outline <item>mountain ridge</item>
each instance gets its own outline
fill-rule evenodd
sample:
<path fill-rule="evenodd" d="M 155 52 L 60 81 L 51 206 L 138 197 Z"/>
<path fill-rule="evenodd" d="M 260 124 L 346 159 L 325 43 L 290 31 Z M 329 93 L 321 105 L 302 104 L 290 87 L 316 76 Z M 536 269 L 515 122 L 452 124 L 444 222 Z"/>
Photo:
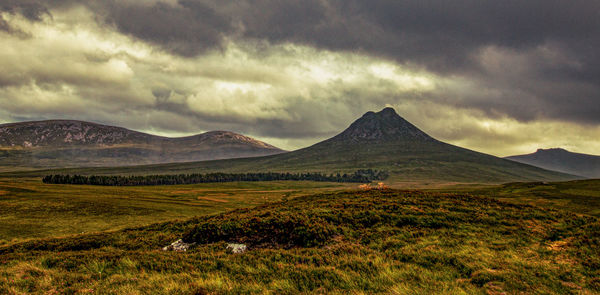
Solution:
<path fill-rule="evenodd" d="M 413 182 L 426 183 L 497 183 L 521 181 L 552 181 L 577 179 L 578 177 L 500 158 L 445 143 L 431 137 L 401 117 L 392 108 L 376 112 L 367 112 L 336 136 L 307 147 L 290 152 L 260 157 L 184 163 L 178 163 L 129 167 L 117 167 L 89 170 L 84 169 L 63 171 L 59 173 L 102 174 L 166 174 L 223 172 L 240 173 L 261 171 L 266 172 L 300 172 L 351 173 L 360 169 L 375 169 L 389 172 L 390 178 L 385 181 L 401 183 Z"/>
<path fill-rule="evenodd" d="M 543 168 L 571 174 L 578 175 L 589 178 L 600 178 L 600 156 L 580 153 L 571 152 L 562 148 L 540 149 L 535 152 L 530 154 L 518 155 L 506 157 L 507 159 Z"/>
<path fill-rule="evenodd" d="M 61 131 L 66 131 L 66 134 L 59 134 L 55 137 L 64 138 L 63 142 L 67 145 L 72 145 L 73 143 L 86 144 L 118 144 L 129 143 L 133 139 L 151 141 L 158 141 L 162 140 L 168 142 L 187 141 L 195 139 L 201 141 L 211 137 L 218 138 L 227 137 L 250 143 L 266 148 L 279 149 L 269 144 L 235 132 L 219 130 L 211 131 L 193 135 L 180 137 L 172 137 L 160 136 L 116 126 L 77 120 L 45 120 L 41 121 L 32 121 L 13 123 L 0 124 L 0 146 L 20 146 L 27 147 L 44 146 L 49 144 L 33 144 L 37 140 L 43 140 L 48 139 L 48 134 L 39 134 L 38 130 L 41 128 L 46 128 L 46 132 L 50 126 L 59 127 Z M 24 129 L 32 127 L 36 128 L 37 130 L 33 130 L 35 137 L 17 144 L 9 141 L 11 139 L 6 135 L 11 135 L 13 130 L 19 133 L 19 137 L 24 137 Z M 85 137 L 93 129 L 105 129 L 102 131 L 113 131 L 109 136 L 98 136 L 92 132 L 91 137 Z M 94 138 L 97 141 L 89 141 Z M 26 145 L 25 141 L 31 143 Z M 110 141 L 103 141 L 107 139 Z"/>
<path fill-rule="evenodd" d="M 4 124 L 0 125 L 0 166 L 5 165 L 43 167 L 104 166 L 149 164 L 171 162 L 180 162 L 261 156 L 285 152 L 277 147 L 244 135 L 228 131 L 212 131 L 185 137 L 168 137 L 149 134 L 120 127 L 76 120 L 46 120 Z"/>

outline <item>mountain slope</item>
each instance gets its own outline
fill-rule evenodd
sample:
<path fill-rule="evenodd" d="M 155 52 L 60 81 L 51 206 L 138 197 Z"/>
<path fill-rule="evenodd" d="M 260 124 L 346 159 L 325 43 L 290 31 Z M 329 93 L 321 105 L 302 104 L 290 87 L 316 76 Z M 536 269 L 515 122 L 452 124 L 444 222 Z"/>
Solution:
<path fill-rule="evenodd" d="M 559 148 L 555 148 L 551 149 L 539 149 L 534 153 L 530 154 L 505 157 L 507 159 L 547 169 L 590 178 L 600 178 L 600 156 L 591 155 L 579 153 L 575 153 Z"/>
<path fill-rule="evenodd" d="M 459 182 L 496 183 L 518 181 L 530 181 L 569 180 L 577 177 L 557 172 L 550 171 L 454 146 L 436 140 L 402 118 L 392 108 L 387 108 L 377 113 L 368 112 L 353 123 L 344 131 L 338 135 L 309 147 L 287 153 L 255 158 L 234 159 L 189 163 L 182 163 L 132 167 L 34 172 L 20 175 L 41 175 L 55 172 L 64 173 L 97 174 L 144 174 L 206 172 L 249 172 L 262 171 L 285 172 L 307 172 L 344 173 L 367 168 L 389 171 L 390 177 L 387 182 L 401 182 L 438 183 Z"/>
<path fill-rule="evenodd" d="M 369 112 L 353 123 L 346 130 L 334 137 L 304 149 L 263 159 L 259 158 L 262 167 L 274 167 L 286 169 L 301 167 L 305 169 L 313 169 L 317 168 L 329 170 L 340 169 L 348 170 L 363 168 L 374 168 L 387 170 L 393 175 L 393 179 L 400 181 L 425 181 L 500 182 L 530 180 L 547 180 L 570 179 L 570 176 L 525 165 L 444 143 L 431 137 L 401 117 L 391 108 L 387 108 L 377 113 Z"/>
<path fill-rule="evenodd" d="M 214 131 L 187 137 L 171 138 L 152 135 L 123 128 L 80 121 L 63 120 L 15 123 L 0 125 L 0 166 L 42 167 L 98 166 L 133 165 L 157 163 L 208 160 L 241 157 L 263 156 L 283 152 L 282 150 L 265 143 L 236 133 L 224 131 Z"/>

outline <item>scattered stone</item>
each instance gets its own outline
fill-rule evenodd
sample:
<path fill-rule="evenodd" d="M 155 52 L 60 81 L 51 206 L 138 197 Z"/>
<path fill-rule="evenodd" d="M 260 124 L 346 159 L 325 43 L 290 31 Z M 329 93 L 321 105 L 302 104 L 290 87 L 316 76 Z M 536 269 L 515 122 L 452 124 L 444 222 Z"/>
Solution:
<path fill-rule="evenodd" d="M 243 253 L 247 250 L 247 246 L 244 244 L 240 244 L 230 243 L 227 245 L 227 249 L 231 249 L 231 252 L 235 254 L 239 254 Z"/>
<path fill-rule="evenodd" d="M 162 248 L 163 251 L 170 251 L 183 252 L 187 251 L 190 247 L 194 245 L 196 243 L 185 243 L 181 238 L 170 245 Z"/>

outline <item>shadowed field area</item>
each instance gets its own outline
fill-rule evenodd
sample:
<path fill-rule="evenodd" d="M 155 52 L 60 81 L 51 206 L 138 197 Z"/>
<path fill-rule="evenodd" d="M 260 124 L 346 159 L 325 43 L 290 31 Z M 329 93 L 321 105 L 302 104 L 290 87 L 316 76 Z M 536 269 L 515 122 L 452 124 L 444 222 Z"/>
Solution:
<path fill-rule="evenodd" d="M 600 222 L 595 217 L 499 201 L 492 198 L 455 194 L 427 193 L 390 190 L 374 190 L 310 195 L 247 209 L 241 209 L 221 214 L 106 233 L 85 234 L 74 237 L 37 240 L 0 248 L 0 292 L 10 294 L 31 293 L 87 294 L 240 294 L 255 293 L 298 294 L 331 293 L 336 294 L 363 293 L 424 294 L 438 293 L 501 294 L 505 293 L 590 294 L 600 292 Z M 163 252 L 160 248 L 182 237 L 187 242 L 196 242 L 196 246 L 187 252 Z M 250 249 L 242 254 L 230 254 L 225 248 L 228 242 L 246 243 Z"/>

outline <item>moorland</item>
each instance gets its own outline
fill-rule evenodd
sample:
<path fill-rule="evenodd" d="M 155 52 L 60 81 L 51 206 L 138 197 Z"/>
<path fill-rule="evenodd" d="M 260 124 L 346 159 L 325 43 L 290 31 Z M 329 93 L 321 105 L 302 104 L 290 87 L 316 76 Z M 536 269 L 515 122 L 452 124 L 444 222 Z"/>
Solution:
<path fill-rule="evenodd" d="M 68 166 L 39 168 L 34 166 L 4 167 L 0 179 L 0 294 L 441 294 L 600 294 L 600 180 L 583 179 L 579 176 L 552 171 L 454 146 L 434 139 L 397 115 L 393 109 L 387 108 L 377 113 L 368 112 L 338 135 L 304 149 L 267 156 L 180 163 L 95 167 Z M 188 251 L 172 251 L 168 246 L 177 241 Z M 230 249 L 233 244 L 247 247 L 239 254 Z"/>
<path fill-rule="evenodd" d="M 106 204 L 85 209 L 67 206 L 69 199 L 56 200 L 53 208 L 39 204 L 38 209 L 52 227 L 41 228 L 30 239 L 20 240 L 18 231 L 0 249 L 0 292 L 11 294 L 31 293 L 44 294 L 187 294 L 268 293 L 287 294 L 338 293 L 453 294 L 548 293 L 555 294 L 600 292 L 600 239 L 600 223 L 595 214 L 578 205 L 584 199 L 597 203 L 600 180 L 543 184 L 524 183 L 474 189 L 471 193 L 464 192 L 414 191 L 387 189 L 358 190 L 333 184 L 323 187 L 323 183 L 226 183 L 210 188 L 205 185 L 193 185 L 162 187 L 155 193 L 147 190 L 144 197 L 129 200 L 130 212 L 119 212 L 118 207 L 106 207 L 111 203 L 121 206 L 122 197 L 111 187 L 89 187 L 88 197 L 99 196 L 92 204 Z M 72 224 L 88 222 L 92 220 L 109 220 L 112 224 L 97 225 L 96 231 L 75 234 L 55 231 L 63 225 L 52 223 L 65 218 Z M 66 198 L 83 201 L 76 193 L 82 186 L 37 184 L 43 192 L 61 195 L 51 189 L 61 190 Z M 34 180 L 25 180 L 12 191 L 21 196 L 10 201 L 3 199 L 3 208 L 27 199 Z M 161 251 L 163 247 L 178 239 L 195 244 L 188 252 Z M 241 254 L 234 254 L 227 250 L 227 243 L 245 243 L 250 250 Z M 550 187 L 551 197 L 532 199 L 532 194 L 542 195 L 540 185 Z M 191 192 L 181 197 L 172 194 L 173 190 Z M 170 219 L 184 207 L 177 220 L 150 222 Z M 28 221 L 25 217 L 9 221 L 14 224 Z M 148 188 L 121 188 L 117 189 L 137 189 L 136 194 Z M 549 201 L 540 208 L 540 200 Z M 74 195 L 67 196 L 69 188 Z"/>

